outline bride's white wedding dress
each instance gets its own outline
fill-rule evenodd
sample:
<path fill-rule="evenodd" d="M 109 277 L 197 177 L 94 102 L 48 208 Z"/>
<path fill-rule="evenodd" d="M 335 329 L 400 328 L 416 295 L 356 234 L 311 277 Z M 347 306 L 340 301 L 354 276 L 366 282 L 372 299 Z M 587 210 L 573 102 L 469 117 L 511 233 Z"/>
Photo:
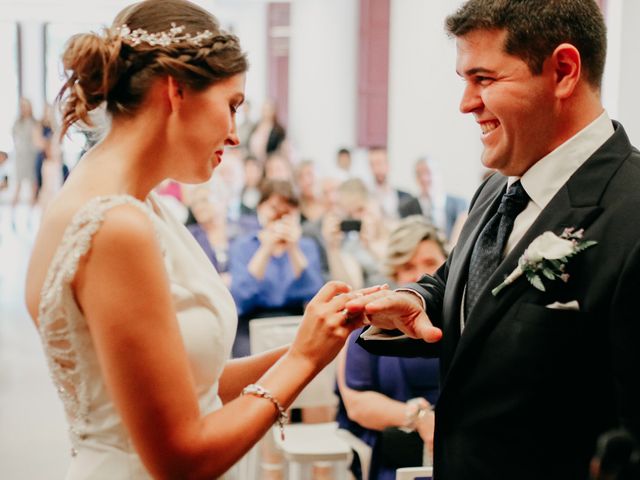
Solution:
<path fill-rule="evenodd" d="M 186 228 L 173 218 L 152 193 L 145 203 L 125 195 L 96 197 L 83 206 L 74 216 L 66 230 L 48 271 L 43 287 L 39 312 L 39 328 L 52 378 L 64 403 L 73 448 L 70 454 L 71 463 L 66 480 L 95 480 L 146 479 L 151 478 L 141 462 L 107 390 L 86 320 L 77 305 L 71 287 L 80 259 L 91 249 L 92 237 L 101 225 L 107 211 L 124 204 L 135 205 L 151 217 L 155 226 L 158 240 L 163 250 L 165 265 L 171 285 L 171 291 L 192 374 L 195 380 L 201 413 L 205 414 L 221 407 L 218 391 L 218 380 L 231 350 L 237 319 L 232 297 L 206 256 Z M 144 286 L 140 285 L 140 292 L 144 296 Z"/>

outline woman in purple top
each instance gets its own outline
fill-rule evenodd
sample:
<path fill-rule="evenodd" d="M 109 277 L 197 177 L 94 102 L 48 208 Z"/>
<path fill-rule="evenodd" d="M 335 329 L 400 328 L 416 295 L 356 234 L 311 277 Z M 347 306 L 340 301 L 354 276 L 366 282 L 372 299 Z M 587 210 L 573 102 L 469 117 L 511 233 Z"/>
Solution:
<path fill-rule="evenodd" d="M 369 480 L 395 480 L 395 469 L 406 466 L 417 466 L 423 463 L 424 443 L 429 454 L 432 448 L 434 420 L 433 408 L 439 393 L 439 364 L 437 359 L 388 357 L 372 355 L 355 343 L 361 330 L 356 330 L 350 337 L 338 360 L 338 384 L 341 401 L 338 414 L 340 427 L 348 430 L 372 447 L 372 451 Z M 443 236 L 422 216 L 411 216 L 402 220 L 390 234 L 385 259 L 385 270 L 392 283 L 402 284 L 412 282 L 426 273 L 432 273 L 447 259 Z M 357 479 L 363 479 L 360 464 L 357 460 L 351 467 Z"/>
<path fill-rule="evenodd" d="M 258 317 L 302 314 L 305 305 L 321 287 L 323 283 L 318 247 L 312 239 L 301 237 L 301 231 L 297 199 L 291 182 L 279 180 L 267 180 L 261 187 L 261 196 L 256 210 L 262 227 L 257 233 L 240 236 L 231 243 L 229 257 L 229 269 L 231 276 L 231 292 L 235 301 L 239 317 L 238 329 L 233 353 L 235 357 L 249 355 L 248 320 Z"/>
<path fill-rule="evenodd" d="M 203 185 L 196 188 L 191 192 L 189 206 L 194 222 L 186 226 L 200 245 L 224 281 L 225 285 L 229 286 L 231 282 L 228 272 L 229 231 L 226 213 L 226 202 L 216 199 L 210 188 Z"/>

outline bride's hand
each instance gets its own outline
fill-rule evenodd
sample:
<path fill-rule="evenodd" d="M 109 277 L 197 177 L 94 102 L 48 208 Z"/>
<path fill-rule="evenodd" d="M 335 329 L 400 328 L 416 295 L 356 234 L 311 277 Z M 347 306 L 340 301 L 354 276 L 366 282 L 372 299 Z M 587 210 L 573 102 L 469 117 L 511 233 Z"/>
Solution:
<path fill-rule="evenodd" d="M 299 355 L 309 360 L 318 372 L 337 355 L 350 333 L 355 329 L 363 325 L 363 309 L 353 308 L 347 312 L 345 307 L 347 302 L 380 290 L 380 286 L 354 291 L 346 283 L 335 281 L 330 281 L 322 287 L 306 307 L 302 322 L 290 350 L 290 354 L 295 356 Z"/>

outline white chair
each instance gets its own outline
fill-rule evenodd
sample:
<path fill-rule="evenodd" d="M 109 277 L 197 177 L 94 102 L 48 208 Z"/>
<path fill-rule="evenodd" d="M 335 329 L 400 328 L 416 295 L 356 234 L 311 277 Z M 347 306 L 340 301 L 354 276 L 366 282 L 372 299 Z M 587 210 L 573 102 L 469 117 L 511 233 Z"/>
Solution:
<path fill-rule="evenodd" d="M 288 480 L 302 480 L 305 476 L 306 471 L 313 463 L 326 462 L 336 463 L 336 480 L 346 480 L 348 469 L 352 455 L 351 448 L 347 442 L 337 434 L 338 428 L 335 422 L 312 424 L 292 424 L 285 426 L 285 441 L 281 439 L 279 429 L 273 428 L 273 439 L 278 449 L 281 450 L 288 465 Z M 292 342 L 302 318 L 301 316 L 254 319 L 249 322 L 251 352 L 256 353 L 271 349 Z M 310 382 L 292 404 L 291 408 L 324 407 L 336 408 L 338 400 L 334 392 L 335 380 L 335 362 L 332 362 Z"/>
<path fill-rule="evenodd" d="M 337 434 L 347 442 L 352 449 L 357 454 L 360 461 L 360 466 L 362 478 L 366 480 L 369 478 L 369 471 L 371 463 L 372 449 L 369 445 L 349 431 L 345 429 L 338 429 Z"/>
<path fill-rule="evenodd" d="M 400 468 L 396 470 L 396 480 L 421 480 L 425 479 L 431 480 L 433 473 L 433 467 L 410 467 Z"/>

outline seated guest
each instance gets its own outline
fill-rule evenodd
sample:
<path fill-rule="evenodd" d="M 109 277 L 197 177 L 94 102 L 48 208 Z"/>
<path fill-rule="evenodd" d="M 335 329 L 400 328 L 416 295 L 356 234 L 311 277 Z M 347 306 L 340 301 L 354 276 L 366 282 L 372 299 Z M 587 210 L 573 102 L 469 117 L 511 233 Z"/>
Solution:
<path fill-rule="evenodd" d="M 187 224 L 189 230 L 200 245 L 228 287 L 231 283 L 228 271 L 228 255 L 229 241 L 227 233 L 226 205 L 220 201 L 216 202 L 210 189 L 203 185 L 194 189 L 190 195 L 189 208 L 195 221 Z"/>
<path fill-rule="evenodd" d="M 293 181 L 294 178 L 292 165 L 290 161 L 286 156 L 279 152 L 275 152 L 268 155 L 264 163 L 263 174 L 263 179 L 272 180 Z"/>
<path fill-rule="evenodd" d="M 230 246 L 229 264 L 232 281 L 231 291 L 237 307 L 239 317 L 238 330 L 233 352 L 235 357 L 249 355 L 248 322 L 251 318 L 265 316 L 296 315 L 303 313 L 303 308 L 323 284 L 318 248 L 312 239 L 301 237 L 300 218 L 298 208 L 298 199 L 290 182 L 278 180 L 268 180 L 263 183 L 257 212 L 261 227 L 258 232 L 241 236 L 235 239 Z"/>
<path fill-rule="evenodd" d="M 263 170 L 261 165 L 256 157 L 248 154 L 243 161 L 243 176 L 244 182 L 240 196 L 240 215 L 255 215 L 256 209 L 260 194 L 259 189 L 259 184 L 263 174 Z"/>
<path fill-rule="evenodd" d="M 382 480 L 394 480 L 396 468 L 422 465 L 425 443 L 428 454 L 432 453 L 434 420 L 432 408 L 438 397 L 439 367 L 437 359 L 391 357 L 372 355 L 354 343 L 361 330 L 356 330 L 350 337 L 338 360 L 338 384 L 341 400 L 338 418 L 340 426 L 348 430 L 372 447 L 372 453 L 369 479 Z M 402 220 L 391 234 L 384 262 L 390 283 L 404 284 L 415 281 L 426 273 L 433 273 L 446 259 L 444 238 L 421 216 L 411 216 Z M 358 459 L 351 467 L 356 478 L 362 478 Z"/>
<path fill-rule="evenodd" d="M 325 210 L 323 203 L 318 196 L 314 164 L 312 160 L 304 160 L 295 168 L 295 179 L 300 198 L 300 204 L 301 222 L 303 223 L 318 221 L 323 215 Z"/>

